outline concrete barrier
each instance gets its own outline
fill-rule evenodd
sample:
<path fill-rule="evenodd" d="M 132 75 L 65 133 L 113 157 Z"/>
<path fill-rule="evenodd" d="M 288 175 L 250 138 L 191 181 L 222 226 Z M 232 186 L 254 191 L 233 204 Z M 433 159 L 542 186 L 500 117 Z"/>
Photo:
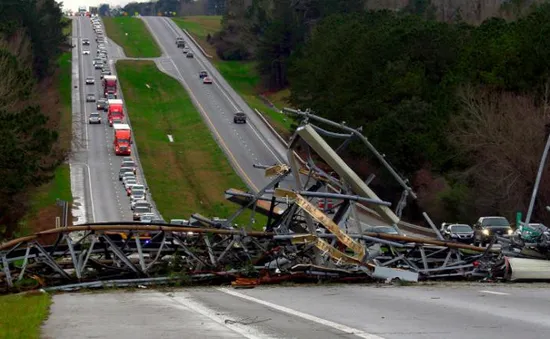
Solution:
<path fill-rule="evenodd" d="M 192 40 L 195 45 L 197 46 L 204 56 L 211 59 L 213 57 L 207 53 L 206 52 L 198 42 L 193 38 L 191 34 L 188 33 L 186 29 L 182 29 L 182 30 L 190 40 Z"/>
<path fill-rule="evenodd" d="M 263 115 L 258 109 L 255 108 L 253 109 L 258 116 L 270 130 L 279 140 L 285 147 L 288 147 L 288 142 L 284 140 L 284 139 L 274 128 Z"/>

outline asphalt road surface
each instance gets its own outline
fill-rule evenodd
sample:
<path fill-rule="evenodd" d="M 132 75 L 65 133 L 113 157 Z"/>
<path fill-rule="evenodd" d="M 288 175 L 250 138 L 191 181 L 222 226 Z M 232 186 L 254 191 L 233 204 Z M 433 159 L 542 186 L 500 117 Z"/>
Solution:
<path fill-rule="evenodd" d="M 272 180 L 264 176 L 264 171 L 254 168 L 254 164 L 270 165 L 287 162 L 287 150 L 243 100 L 231 87 L 212 64 L 188 38 L 174 22 L 168 18 L 162 17 L 142 17 L 145 23 L 163 51 L 163 56 L 157 60 L 157 64 L 161 70 L 179 80 L 187 90 L 195 104 L 203 116 L 205 121 L 237 172 L 249 187 L 256 191 L 266 186 Z M 186 43 L 193 53 L 194 58 L 187 58 L 183 53 L 181 48 L 177 48 L 175 41 L 176 37 L 183 37 Z M 233 114 L 238 111 L 245 112 L 248 118 L 246 124 L 233 124 Z M 360 214 L 360 220 L 372 225 L 382 225 L 387 224 L 367 214 Z M 206 70 L 213 79 L 213 85 L 204 85 L 199 77 L 200 70 Z M 295 180 L 293 176 L 289 176 L 281 183 L 281 187 L 295 188 Z"/>
<path fill-rule="evenodd" d="M 257 191 L 269 183 L 270 179 L 264 177 L 264 170 L 254 169 L 253 164 L 271 165 L 285 162 L 287 152 L 266 127 L 232 88 L 227 83 L 210 62 L 202 55 L 200 51 L 170 19 L 162 17 L 143 17 L 144 21 L 159 44 L 163 52 L 163 56 L 157 63 L 160 69 L 180 81 L 189 93 L 221 147 L 222 147 L 236 170 L 250 188 Z M 194 58 L 187 58 L 180 48 L 175 45 L 175 38 L 182 36 L 193 53 Z M 246 124 L 233 124 L 233 114 L 238 111 L 246 112 L 248 118 Z M 212 85 L 203 84 L 199 76 L 200 70 L 206 70 L 213 81 Z M 284 186 L 294 185 L 294 179 L 288 177 Z"/>
<path fill-rule="evenodd" d="M 408 287 L 344 285 L 335 286 L 259 288 L 248 290 L 236 290 L 229 288 L 189 289 L 174 291 L 152 291 L 117 293 L 60 294 L 55 296 L 51 310 L 56 316 L 49 319 L 43 327 L 44 338 L 285 338 L 368 338 L 372 339 L 387 338 L 488 338 L 546 338 L 550 333 L 550 318 L 548 312 L 550 293 L 546 285 L 505 286 L 477 284 L 457 284 L 448 286 L 412 286 Z"/>
<path fill-rule="evenodd" d="M 85 17 L 74 17 L 73 22 L 73 75 L 73 141 L 73 155 L 71 159 L 71 180 L 73 196 L 77 197 L 78 204 L 75 209 L 81 208 L 85 217 L 79 218 L 79 222 L 132 221 L 132 215 L 129 205 L 129 200 L 118 178 L 118 172 L 122 157 L 115 155 L 112 145 L 113 139 L 113 129 L 107 125 L 107 112 L 100 112 L 102 119 L 102 124 L 88 124 L 89 113 L 97 111 L 95 102 L 86 102 L 86 94 L 95 94 L 97 100 L 101 97 L 102 90 L 99 70 L 94 69 L 92 61 L 96 54 L 97 45 L 95 39 L 96 37 L 89 18 Z M 87 85 L 84 80 L 89 76 L 95 77 L 95 85 Z M 91 46 L 82 46 L 82 39 L 90 39 Z M 143 179 L 141 168 L 138 168 L 138 178 Z M 90 50 L 90 55 L 83 55 L 83 50 Z M 132 149 L 133 157 L 137 154 L 135 145 Z M 114 68 L 111 64 L 111 70 L 115 72 Z"/>

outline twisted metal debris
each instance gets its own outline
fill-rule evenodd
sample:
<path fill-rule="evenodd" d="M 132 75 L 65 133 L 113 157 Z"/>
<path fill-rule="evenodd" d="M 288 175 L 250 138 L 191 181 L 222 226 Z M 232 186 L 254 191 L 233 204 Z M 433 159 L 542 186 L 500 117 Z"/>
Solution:
<path fill-rule="evenodd" d="M 0 244 L 0 292 L 36 288 L 65 289 L 119 285 L 177 282 L 194 283 L 230 282 L 238 278 L 249 277 L 256 283 L 274 283 L 286 280 L 324 279 L 346 281 L 362 281 L 376 279 L 398 279 L 412 281 L 453 277 L 464 278 L 482 278 L 509 277 L 511 263 L 503 253 L 491 246 L 483 248 L 432 238 L 365 232 L 357 204 L 365 205 L 376 212 L 380 219 L 397 228 L 407 197 L 417 198 L 412 188 L 358 130 L 316 116 L 308 112 L 288 110 L 304 119 L 289 144 L 286 164 L 258 165 L 272 181 L 258 192 L 247 192 L 231 189 L 226 191 L 226 198 L 243 207 L 226 219 L 212 219 L 196 214 L 191 217 L 187 225 L 143 224 L 129 222 L 89 224 L 53 229 Z M 390 203 L 380 199 L 370 188 L 338 155 L 354 140 L 360 140 L 380 161 L 403 189 L 402 199 L 393 211 Z M 256 212 L 268 216 L 263 232 L 251 231 Z M 246 209 L 252 209 L 250 221 L 241 228 L 231 223 Z M 344 140 L 335 151 L 321 136 Z M 334 132 L 313 124 L 311 120 L 342 130 L 346 133 Z M 45 244 L 44 238 L 56 236 L 56 242 Z M 304 155 L 305 160 L 296 154 L 299 147 Z M 328 199 L 335 200 L 335 205 L 329 208 Z"/>

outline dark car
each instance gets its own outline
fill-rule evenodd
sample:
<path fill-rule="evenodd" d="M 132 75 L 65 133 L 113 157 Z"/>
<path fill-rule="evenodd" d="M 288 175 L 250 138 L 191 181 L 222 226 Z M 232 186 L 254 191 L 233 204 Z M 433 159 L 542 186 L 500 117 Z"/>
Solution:
<path fill-rule="evenodd" d="M 474 243 L 483 246 L 485 246 L 495 235 L 508 238 L 512 235 L 513 231 L 508 220 L 505 217 L 497 216 L 480 217 L 474 225 Z"/>
<path fill-rule="evenodd" d="M 110 70 L 102 70 L 101 73 L 100 78 L 103 79 L 105 75 L 110 75 L 112 74 Z"/>
<path fill-rule="evenodd" d="M 245 113 L 241 112 L 236 112 L 234 116 L 234 123 L 246 123 L 246 117 Z"/>
<path fill-rule="evenodd" d="M 467 243 L 472 243 L 474 239 L 474 231 L 470 226 L 466 224 L 448 223 L 443 223 L 441 229 L 441 233 L 444 238 L 448 240 L 457 241 Z"/>
<path fill-rule="evenodd" d="M 186 55 L 187 58 L 193 58 L 194 56 L 192 52 L 188 52 Z"/>
<path fill-rule="evenodd" d="M 82 42 L 82 44 L 87 46 L 91 44 L 90 43 L 89 39 L 83 39 Z"/>
<path fill-rule="evenodd" d="M 106 99 L 101 99 L 97 100 L 97 110 L 104 111 L 108 110 L 106 109 L 108 108 Z"/>
<path fill-rule="evenodd" d="M 117 98 L 116 95 L 112 94 L 114 93 L 109 93 L 106 95 L 106 99 L 108 100 L 112 99 L 116 99 Z"/>
<path fill-rule="evenodd" d="M 207 71 L 203 70 L 199 72 L 199 78 L 202 79 L 208 76 L 208 75 Z"/>

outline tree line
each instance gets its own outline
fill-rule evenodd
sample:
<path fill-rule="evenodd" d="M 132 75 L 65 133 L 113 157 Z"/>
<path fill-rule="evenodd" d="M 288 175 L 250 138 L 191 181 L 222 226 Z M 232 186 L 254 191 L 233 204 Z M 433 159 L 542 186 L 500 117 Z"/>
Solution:
<path fill-rule="evenodd" d="M 266 6 L 268 1 L 254 0 L 241 11 L 234 9 L 223 18 L 224 30 L 211 39 L 218 48 L 218 56 L 227 59 L 255 59 L 268 87 L 275 89 L 290 87 L 292 106 L 309 108 L 325 117 L 362 128 L 369 138 L 403 174 L 411 179 L 420 196 L 419 205 L 440 220 L 473 222 L 477 216 L 485 214 L 503 214 L 510 217 L 513 212 L 526 209 L 546 136 L 545 124 L 549 123 L 550 71 L 550 4 L 534 5 L 517 20 L 490 18 L 475 27 L 457 17 L 451 22 L 436 21 L 425 9 L 410 6 L 401 11 L 366 11 L 362 1 L 333 1 L 281 0 Z M 550 171 L 546 171 L 536 208 L 536 218 L 547 221 L 544 207 L 550 203 Z M 370 165 L 369 171 L 376 172 L 375 163 L 363 149 L 352 146 L 348 155 L 350 159 L 364 159 Z M 383 195 L 395 201 L 399 194 L 397 187 L 388 187 L 386 180 Z M 244 45 L 244 41 L 255 41 L 252 45 Z"/>
<path fill-rule="evenodd" d="M 55 168 L 63 159 L 67 150 L 60 150 L 55 145 L 59 134 L 49 123 L 49 117 L 56 113 L 51 111 L 56 108 L 41 106 L 42 97 L 37 88 L 47 86 L 56 70 L 58 57 L 69 48 L 68 38 L 63 32 L 64 27 L 70 23 L 63 20 L 60 4 L 53 0 L 9 0 L 0 2 L 0 72 L 2 79 L 0 87 L 0 162 L 0 238 L 12 235 L 20 218 L 25 212 L 28 206 L 28 191 L 49 180 Z"/>

